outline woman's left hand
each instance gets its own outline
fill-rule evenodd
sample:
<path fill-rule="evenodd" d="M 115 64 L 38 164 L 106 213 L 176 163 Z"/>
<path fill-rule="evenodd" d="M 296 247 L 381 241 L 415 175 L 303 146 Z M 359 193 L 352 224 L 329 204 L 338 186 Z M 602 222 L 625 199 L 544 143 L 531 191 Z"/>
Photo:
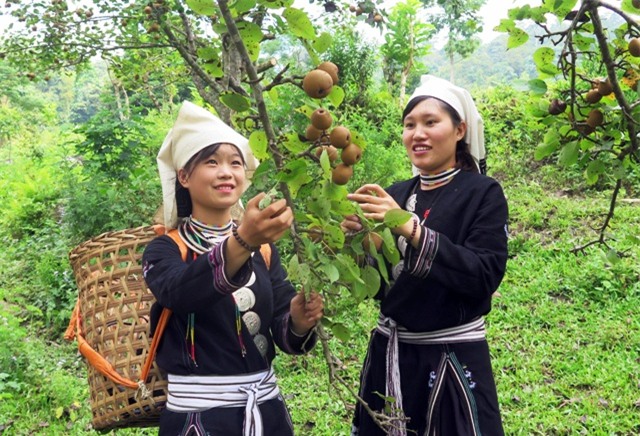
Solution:
<path fill-rule="evenodd" d="M 322 319 L 324 305 L 323 300 L 321 295 L 314 291 L 310 292 L 308 301 L 305 297 L 304 291 L 299 291 L 292 299 L 290 303 L 291 328 L 294 333 L 301 336 L 307 334 L 311 328 L 315 326 L 318 320 Z"/>
<path fill-rule="evenodd" d="M 366 218 L 380 222 L 384 220 L 384 216 L 389 210 L 400 209 L 400 207 L 396 202 L 383 188 L 376 184 L 365 184 L 353 193 L 347 195 L 347 199 L 358 202 Z"/>

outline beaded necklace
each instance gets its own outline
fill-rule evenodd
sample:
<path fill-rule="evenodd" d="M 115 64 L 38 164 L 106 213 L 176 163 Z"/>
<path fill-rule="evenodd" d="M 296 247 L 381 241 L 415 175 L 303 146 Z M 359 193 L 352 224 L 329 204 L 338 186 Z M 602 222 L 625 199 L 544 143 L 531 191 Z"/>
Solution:
<path fill-rule="evenodd" d="M 178 230 L 182 239 L 191 250 L 199 255 L 205 253 L 217 245 L 230 234 L 232 229 L 235 224 L 231 219 L 228 224 L 221 227 L 215 226 L 210 226 L 199 221 L 190 216 L 179 226 Z M 189 313 L 187 317 L 186 337 L 185 338 L 192 362 L 197 366 L 195 354 L 195 313 Z M 246 348 L 242 336 L 242 327 L 239 309 L 234 296 L 235 310 L 236 331 L 241 351 L 243 358 L 246 354 Z"/>
<path fill-rule="evenodd" d="M 234 224 L 231 219 L 228 224 L 221 227 L 214 226 L 210 226 L 199 221 L 190 216 L 179 226 L 179 234 L 185 242 L 188 247 L 198 254 L 202 254 L 208 251 L 228 236 L 231 231 Z"/>
<path fill-rule="evenodd" d="M 442 172 L 435 174 L 431 175 L 427 174 L 420 174 L 420 181 L 422 186 L 432 188 L 443 184 L 449 181 L 462 170 L 459 168 L 454 168 L 450 168 Z"/>

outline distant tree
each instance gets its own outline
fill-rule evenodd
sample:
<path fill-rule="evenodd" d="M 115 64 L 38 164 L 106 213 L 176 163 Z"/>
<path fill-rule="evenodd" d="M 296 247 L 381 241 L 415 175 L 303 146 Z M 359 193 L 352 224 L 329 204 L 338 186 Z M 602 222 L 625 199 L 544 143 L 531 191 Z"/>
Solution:
<path fill-rule="evenodd" d="M 427 55 L 430 49 L 429 40 L 433 35 L 435 28 L 420 18 L 425 16 L 420 0 L 406 0 L 405 2 L 395 5 L 388 16 L 387 31 L 384 42 L 381 47 L 383 59 L 382 67 L 386 81 L 392 94 L 396 87 L 399 91 L 399 104 L 404 105 L 408 77 L 412 72 L 422 70 L 425 66 L 418 60 Z"/>
<path fill-rule="evenodd" d="M 479 10 L 486 2 L 486 0 L 420 0 L 428 7 L 437 6 L 440 10 L 433 18 L 433 22 L 438 32 L 444 32 L 446 35 L 446 41 L 444 49 L 448 57 L 451 66 L 450 79 L 453 83 L 455 79 L 453 67 L 456 53 L 464 58 L 468 56 L 475 51 L 480 44 L 480 40 L 476 35 L 483 31 L 482 22 L 479 16 Z"/>
<path fill-rule="evenodd" d="M 544 139 L 535 150 L 535 158 L 541 160 L 554 156 L 561 167 L 581 171 L 587 184 L 611 188 L 612 192 L 609 208 L 598 228 L 598 238 L 574 249 L 577 253 L 592 245 L 598 244 L 608 248 L 608 259 L 614 263 L 626 250 L 613 247 L 640 243 L 636 234 L 611 237 L 611 224 L 619 195 L 623 187 L 637 185 L 637 175 L 640 168 L 640 131 L 638 124 L 640 113 L 640 100 L 637 93 L 640 88 L 640 70 L 637 65 L 640 54 L 640 25 L 637 20 L 640 10 L 637 0 L 624 0 L 616 5 L 595 0 L 560 0 L 545 2 L 539 6 L 524 5 L 510 10 L 507 18 L 502 20 L 497 29 L 508 34 L 507 47 L 511 49 L 526 43 L 530 37 L 526 29 L 517 25 L 522 21 L 536 23 L 538 30 L 534 36 L 541 45 L 532 56 L 539 77 L 529 81 L 530 91 L 527 113 L 544 133 Z M 616 20 L 609 19 L 607 28 L 602 17 L 610 14 L 616 15 Z M 560 26 L 552 27 L 552 22 L 559 22 Z"/>

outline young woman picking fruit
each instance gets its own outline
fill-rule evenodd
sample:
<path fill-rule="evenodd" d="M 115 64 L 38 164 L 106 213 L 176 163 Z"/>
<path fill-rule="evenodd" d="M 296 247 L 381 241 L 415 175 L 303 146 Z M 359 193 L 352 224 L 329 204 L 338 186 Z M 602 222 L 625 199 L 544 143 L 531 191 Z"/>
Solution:
<path fill-rule="evenodd" d="M 390 285 L 379 292 L 380 314 L 377 327 L 373 331 L 361 375 L 360 395 L 375 411 L 391 410 L 391 425 L 386 429 L 390 435 L 502 435 L 503 431 L 485 331 L 484 317 L 491 310 L 491 300 L 504 275 L 507 258 L 507 204 L 500 185 L 479 171 L 484 167 L 484 138 L 482 121 L 468 92 L 444 80 L 431 76 L 423 76 L 421 85 L 416 89 L 403 113 L 403 142 L 417 175 L 412 179 L 394 184 L 386 190 L 375 184 L 364 185 L 347 198 L 359 203 L 366 218 L 381 221 L 388 210 L 403 209 L 413 213 L 412 218 L 405 224 L 393 229 L 402 258 L 399 264 L 389 266 L 393 280 Z M 385 434 L 362 406 L 357 405 L 352 435 L 372 436 Z M 343 221 L 344 231 L 359 232 L 363 227 L 355 215 Z"/>
<path fill-rule="evenodd" d="M 255 169 L 256 162 L 249 149 L 247 140 L 203 108 L 185 101 L 157 156 L 163 191 L 165 228 L 178 230 L 158 237 L 149 244 L 143 255 L 144 278 L 157 300 L 152 309 L 152 330 L 156 327 L 161 311 L 166 307 L 172 312 L 157 353 L 157 363 L 168 375 L 168 398 L 166 408 L 161 417 L 159 435 L 293 435 L 292 424 L 271 365 L 276 345 L 286 353 L 300 354 L 311 349 L 316 339 L 312 329 L 323 314 L 323 300 L 313 291 L 307 300 L 303 292 L 298 293 L 287 279 L 274 243 L 292 225 L 292 211 L 282 199 L 260 207 L 264 192 L 248 201 L 240 223 L 232 219 L 232 210 L 237 207 L 248 182 L 246 172 Z M 263 243 L 271 247 L 261 254 Z"/>

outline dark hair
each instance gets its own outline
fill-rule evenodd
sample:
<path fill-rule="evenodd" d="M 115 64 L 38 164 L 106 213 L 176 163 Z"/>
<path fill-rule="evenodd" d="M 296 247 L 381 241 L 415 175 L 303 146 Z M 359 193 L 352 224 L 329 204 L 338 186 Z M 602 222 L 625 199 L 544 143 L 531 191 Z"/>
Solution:
<path fill-rule="evenodd" d="M 428 99 L 431 99 L 437 102 L 438 106 L 448 114 L 454 126 L 457 128 L 463 121 L 459 113 L 448 103 L 442 100 L 432 96 L 418 96 L 411 100 L 404 109 L 402 115 L 402 122 L 408 116 L 419 103 Z M 479 171 L 474 159 L 469 150 L 469 146 L 464 139 L 460 139 L 456 145 L 456 168 L 459 168 L 465 171 L 478 173 Z"/>
<path fill-rule="evenodd" d="M 177 217 L 188 217 L 192 212 L 192 201 L 188 189 L 183 187 L 180 183 L 178 178 L 176 176 L 175 189 L 175 195 L 177 207 Z M 190 158 L 183 168 L 187 176 L 190 176 L 198 164 L 199 164 L 207 159 L 217 151 L 223 143 L 215 143 L 204 148 Z M 241 158 L 243 165 L 246 165 L 243 153 L 241 151 L 235 144 L 229 144 L 236 148 Z"/>

